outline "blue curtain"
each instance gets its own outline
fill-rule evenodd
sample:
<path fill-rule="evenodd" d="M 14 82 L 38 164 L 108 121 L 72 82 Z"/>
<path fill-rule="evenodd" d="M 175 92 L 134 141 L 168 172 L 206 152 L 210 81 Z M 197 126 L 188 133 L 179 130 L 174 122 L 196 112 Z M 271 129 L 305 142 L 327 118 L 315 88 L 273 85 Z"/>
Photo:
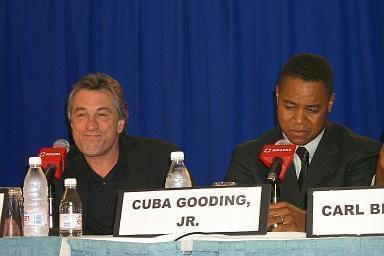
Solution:
<path fill-rule="evenodd" d="M 271 0 L 130 0 L 80 0 L 51 1 L 47 0 L 0 0 L 0 103 L 1 123 L 0 186 L 21 185 L 26 172 L 28 157 L 37 153 L 41 146 L 51 146 L 56 138 L 71 138 L 65 119 L 65 99 L 73 84 L 89 72 L 105 72 L 120 81 L 124 88 L 130 111 L 128 134 L 161 138 L 176 143 L 185 151 L 187 164 L 198 184 L 207 185 L 214 181 L 222 180 L 229 165 L 231 155 L 236 145 L 246 140 L 257 137 L 276 124 L 273 92 L 280 67 L 290 56 L 300 52 L 313 52 L 325 56 L 334 67 L 336 102 L 330 119 L 347 125 L 357 132 L 378 139 L 382 139 L 384 128 L 384 0 L 303 0 L 299 1 Z"/>

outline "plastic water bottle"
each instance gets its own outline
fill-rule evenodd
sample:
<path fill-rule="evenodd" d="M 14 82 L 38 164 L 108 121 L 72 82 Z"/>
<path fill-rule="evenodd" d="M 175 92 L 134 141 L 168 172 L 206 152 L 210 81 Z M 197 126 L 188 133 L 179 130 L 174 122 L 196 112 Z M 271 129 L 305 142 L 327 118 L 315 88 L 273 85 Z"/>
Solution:
<path fill-rule="evenodd" d="M 41 165 L 41 157 L 29 157 L 29 169 L 25 178 L 23 187 L 24 205 L 24 236 L 48 236 L 49 231 L 48 214 L 48 187 L 46 178 L 42 170 Z"/>
<path fill-rule="evenodd" d="M 184 163 L 184 153 L 180 151 L 175 151 L 177 152 L 171 152 L 171 161 L 172 161 L 168 172 L 167 175 L 165 184 L 165 188 L 174 188 L 191 187 L 192 185 L 189 173 Z"/>
<path fill-rule="evenodd" d="M 59 232 L 62 237 L 81 237 L 83 232 L 82 225 L 82 204 L 79 196 L 76 189 L 77 182 L 75 178 L 66 178 L 64 181 L 65 191 L 59 205 Z"/>

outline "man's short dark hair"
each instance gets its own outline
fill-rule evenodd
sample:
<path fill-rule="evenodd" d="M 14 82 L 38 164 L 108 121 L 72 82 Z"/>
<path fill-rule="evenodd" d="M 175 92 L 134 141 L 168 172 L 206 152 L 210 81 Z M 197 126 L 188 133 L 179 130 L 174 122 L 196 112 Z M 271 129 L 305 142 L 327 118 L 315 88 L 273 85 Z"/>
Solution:
<path fill-rule="evenodd" d="M 118 114 L 119 120 L 124 120 L 126 125 L 127 123 L 128 113 L 128 109 L 127 104 L 125 100 L 122 88 L 118 81 L 114 79 L 106 74 L 102 73 L 91 73 L 88 74 L 74 85 L 72 90 L 68 97 L 67 104 L 67 116 L 69 120 L 71 119 L 72 109 L 72 101 L 74 96 L 78 91 L 83 89 L 96 91 L 103 90 L 103 89 L 109 91 L 112 95 L 114 105 Z"/>
<path fill-rule="evenodd" d="M 331 95 L 333 94 L 333 73 L 332 68 L 329 62 L 324 58 L 318 55 L 310 53 L 302 53 L 292 57 L 285 63 L 280 72 L 278 80 L 278 86 L 285 79 L 289 77 L 293 77 L 298 78 L 304 81 L 315 82 L 322 82 L 325 86 L 328 94 Z"/>

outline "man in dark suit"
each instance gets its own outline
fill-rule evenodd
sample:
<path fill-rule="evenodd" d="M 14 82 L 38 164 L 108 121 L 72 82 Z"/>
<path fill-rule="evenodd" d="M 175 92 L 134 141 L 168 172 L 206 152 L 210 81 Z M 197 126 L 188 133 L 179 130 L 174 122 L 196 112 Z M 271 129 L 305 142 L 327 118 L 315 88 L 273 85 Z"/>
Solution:
<path fill-rule="evenodd" d="M 230 168 L 226 178 L 227 181 L 234 181 L 240 184 L 261 184 L 266 182 L 268 169 L 259 159 L 262 147 L 267 144 L 273 144 L 280 139 L 285 138 L 297 146 L 293 164 L 288 171 L 284 180 L 279 184 L 280 196 L 280 202 L 270 205 L 268 221 L 268 225 L 278 224 L 272 231 L 305 231 L 306 211 L 306 199 L 307 189 L 313 187 L 336 187 L 364 185 L 370 185 L 375 170 L 379 146 L 378 142 L 356 134 L 344 126 L 328 121 L 327 117 L 333 106 L 335 99 L 335 95 L 333 91 L 333 74 L 330 64 L 323 58 L 317 55 L 304 53 L 294 56 L 284 65 L 280 73 L 275 93 L 279 126 L 274 128 L 255 140 L 247 142 L 238 146 L 233 156 Z"/>
<path fill-rule="evenodd" d="M 375 184 L 375 185 L 384 186 L 384 144 L 383 144 L 380 151 L 379 158 L 377 165 L 376 171 Z"/>
<path fill-rule="evenodd" d="M 67 114 L 75 144 L 68 153 L 68 164 L 59 183 L 56 187 L 56 201 L 58 205 L 63 193 L 63 180 L 68 177 L 77 179 L 77 188 L 83 207 L 83 225 L 85 234 L 112 234 L 114 222 L 118 189 L 148 189 L 164 187 L 166 175 L 170 162 L 170 152 L 179 150 L 176 145 L 161 140 L 126 136 L 125 130 L 128 113 L 127 107 L 120 84 L 108 75 L 100 73 L 87 75 L 75 85 L 68 98 Z"/>

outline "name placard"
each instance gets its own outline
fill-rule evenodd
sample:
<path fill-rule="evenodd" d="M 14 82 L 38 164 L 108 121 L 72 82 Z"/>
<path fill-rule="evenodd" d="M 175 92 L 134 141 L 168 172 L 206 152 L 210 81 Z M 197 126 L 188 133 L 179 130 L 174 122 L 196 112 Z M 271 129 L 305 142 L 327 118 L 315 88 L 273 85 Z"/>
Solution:
<path fill-rule="evenodd" d="M 197 188 L 183 189 L 173 189 L 150 191 L 119 191 L 118 197 L 117 212 L 115 220 L 114 236 L 147 235 L 169 234 L 201 232 L 208 233 L 231 232 L 250 232 L 266 234 L 268 204 L 270 195 L 270 186 L 255 186 L 251 187 Z"/>
<path fill-rule="evenodd" d="M 6 218 L 3 216 L 3 212 L 5 205 L 4 207 L 4 202 L 5 194 L 7 191 L 6 189 L 2 188 L 0 188 L 0 237 L 4 236 L 3 235 L 4 219 Z"/>
<path fill-rule="evenodd" d="M 307 229 L 307 237 L 328 236 L 355 235 L 375 235 L 384 234 L 384 188 L 363 187 L 354 188 L 310 189 L 308 196 Z"/>

